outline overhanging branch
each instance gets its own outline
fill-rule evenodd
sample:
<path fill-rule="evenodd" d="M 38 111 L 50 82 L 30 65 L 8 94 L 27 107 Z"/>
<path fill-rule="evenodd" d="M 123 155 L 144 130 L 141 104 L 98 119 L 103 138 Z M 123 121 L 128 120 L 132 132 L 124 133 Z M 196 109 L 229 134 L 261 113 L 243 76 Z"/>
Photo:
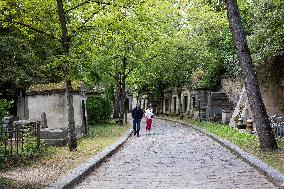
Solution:
<path fill-rule="evenodd" d="M 103 2 L 101 2 L 97 0 L 87 0 L 83 2 L 65 11 L 67 13 L 80 7 L 84 5 L 89 3 L 94 2 L 98 4 L 109 5 L 111 5 L 111 3 Z"/>
<path fill-rule="evenodd" d="M 95 0 L 88 0 L 86 1 L 81 3 L 65 11 L 65 13 L 67 13 L 80 7 L 84 5 L 93 1 Z"/>
<path fill-rule="evenodd" d="M 92 14 L 92 15 L 85 20 L 80 27 L 78 27 L 76 31 L 79 31 L 84 28 L 87 23 L 97 14 L 103 9 L 104 9 L 106 5 L 102 5 L 104 6 L 97 11 L 93 13 Z"/>
<path fill-rule="evenodd" d="M 128 70 L 128 71 L 125 75 L 125 80 L 131 72 L 136 68 L 134 66 L 129 69 Z"/>
<path fill-rule="evenodd" d="M 114 75 L 106 71 L 105 72 L 106 74 L 114 78 L 116 82 L 117 81 L 119 84 L 123 84 L 122 83 L 119 78 L 118 78 Z"/>
<path fill-rule="evenodd" d="M 38 29 L 28 24 L 23 23 L 15 21 L 11 21 L 10 19 L 10 21 L 6 20 L 0 20 L 0 22 L 3 22 L 8 23 L 14 25 L 19 25 L 24 27 L 33 31 L 44 35 L 54 39 L 59 40 L 57 37 L 52 34 L 46 32 Z"/>

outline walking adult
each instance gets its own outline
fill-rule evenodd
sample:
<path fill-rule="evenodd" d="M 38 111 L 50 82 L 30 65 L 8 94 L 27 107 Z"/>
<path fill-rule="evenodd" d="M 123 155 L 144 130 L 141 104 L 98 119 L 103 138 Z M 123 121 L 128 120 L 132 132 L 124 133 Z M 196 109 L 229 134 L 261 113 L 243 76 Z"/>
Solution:
<path fill-rule="evenodd" d="M 137 103 L 135 108 L 132 111 L 133 124 L 134 136 L 137 135 L 138 138 L 139 136 L 140 126 L 141 120 L 143 116 L 144 113 L 140 106 L 140 103 Z"/>

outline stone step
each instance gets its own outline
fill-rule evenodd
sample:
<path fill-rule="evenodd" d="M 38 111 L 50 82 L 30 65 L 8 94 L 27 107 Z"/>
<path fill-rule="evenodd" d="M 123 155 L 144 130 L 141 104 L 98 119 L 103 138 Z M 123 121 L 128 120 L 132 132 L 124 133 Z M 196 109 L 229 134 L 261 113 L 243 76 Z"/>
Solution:
<path fill-rule="evenodd" d="M 67 137 L 68 133 L 67 134 L 67 129 L 41 129 L 40 131 L 40 135 L 41 139 L 63 139 Z"/>

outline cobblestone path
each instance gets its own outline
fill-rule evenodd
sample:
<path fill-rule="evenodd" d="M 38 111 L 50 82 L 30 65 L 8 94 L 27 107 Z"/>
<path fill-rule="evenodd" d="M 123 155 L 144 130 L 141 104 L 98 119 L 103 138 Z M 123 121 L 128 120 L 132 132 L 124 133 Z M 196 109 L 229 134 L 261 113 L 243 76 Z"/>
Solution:
<path fill-rule="evenodd" d="M 82 189 L 99 188 L 138 188 L 187 188 L 191 189 L 200 188 L 209 189 L 218 188 L 222 189 L 233 188 L 245 188 L 249 189 L 256 188 L 263 189 L 276 187 L 262 175 L 246 163 L 211 139 L 190 128 L 169 122 L 155 120 L 153 127 L 152 134 L 147 136 L 144 130 L 146 126 L 142 124 L 141 137 L 133 137 L 130 138 L 123 148 L 111 157 L 75 188 Z"/>

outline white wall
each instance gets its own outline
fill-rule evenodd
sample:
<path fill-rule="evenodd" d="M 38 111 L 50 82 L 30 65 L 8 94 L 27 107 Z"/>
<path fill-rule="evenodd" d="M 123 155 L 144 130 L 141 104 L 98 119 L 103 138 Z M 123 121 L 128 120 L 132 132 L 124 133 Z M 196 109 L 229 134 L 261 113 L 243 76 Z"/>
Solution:
<path fill-rule="evenodd" d="M 28 99 L 29 119 L 32 120 L 40 120 L 41 118 L 41 113 L 45 112 L 46 114 L 47 120 L 47 124 L 48 128 L 64 128 L 68 127 L 68 119 L 67 104 L 67 100 L 65 94 L 48 94 L 44 95 L 39 95 L 29 96 Z M 74 116 L 75 122 L 76 127 L 82 126 L 82 101 L 81 103 L 82 97 L 79 95 L 73 95 Z"/>

